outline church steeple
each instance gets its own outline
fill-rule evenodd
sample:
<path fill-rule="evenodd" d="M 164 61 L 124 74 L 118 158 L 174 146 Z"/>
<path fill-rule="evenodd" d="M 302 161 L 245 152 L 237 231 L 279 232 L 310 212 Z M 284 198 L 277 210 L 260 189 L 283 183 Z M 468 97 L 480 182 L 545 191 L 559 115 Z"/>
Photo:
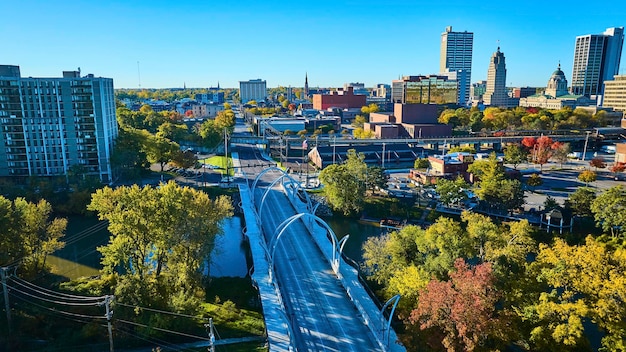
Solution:
<path fill-rule="evenodd" d="M 305 76 L 304 93 L 304 98 L 307 99 L 308 99 L 309 95 L 308 77 L 308 71 L 306 74 L 305 72 Z"/>

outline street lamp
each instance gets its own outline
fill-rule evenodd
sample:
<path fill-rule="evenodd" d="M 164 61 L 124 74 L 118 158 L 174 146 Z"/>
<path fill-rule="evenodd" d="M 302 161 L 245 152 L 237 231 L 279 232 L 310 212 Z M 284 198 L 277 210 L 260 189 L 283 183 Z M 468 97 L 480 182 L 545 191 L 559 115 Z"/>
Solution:
<path fill-rule="evenodd" d="M 588 143 L 589 136 L 591 132 L 592 131 L 586 131 L 586 135 L 584 147 L 582 158 L 582 161 L 585 161 L 586 154 Z"/>

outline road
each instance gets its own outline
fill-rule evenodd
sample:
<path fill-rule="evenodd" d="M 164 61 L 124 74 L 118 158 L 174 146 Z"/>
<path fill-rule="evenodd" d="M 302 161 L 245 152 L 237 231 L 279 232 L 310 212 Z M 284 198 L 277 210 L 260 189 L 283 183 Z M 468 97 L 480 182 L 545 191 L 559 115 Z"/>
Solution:
<path fill-rule="evenodd" d="M 298 351 L 375 351 L 380 349 L 374 340 L 369 329 L 363 322 L 359 313 L 321 252 L 310 236 L 303 223 L 299 220 L 288 228 L 277 244 L 274 262 L 275 271 L 292 326 Z M 276 188 L 269 191 L 262 215 L 263 225 L 268 243 L 278 226 L 287 218 L 296 214 L 283 192 Z M 258 203 L 265 189 L 258 189 L 257 198 Z"/>

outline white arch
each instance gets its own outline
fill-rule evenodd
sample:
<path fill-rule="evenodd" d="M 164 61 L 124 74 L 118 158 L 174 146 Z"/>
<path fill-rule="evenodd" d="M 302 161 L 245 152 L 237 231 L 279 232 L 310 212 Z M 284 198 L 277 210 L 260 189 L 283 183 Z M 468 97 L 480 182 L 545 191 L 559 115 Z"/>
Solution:
<path fill-rule="evenodd" d="M 285 178 L 286 178 L 292 182 L 289 183 L 297 185 L 293 191 L 293 195 L 299 190 L 303 190 L 299 182 L 292 177 L 287 173 L 281 169 L 274 167 L 272 167 L 262 171 L 259 175 L 258 175 L 253 184 L 251 194 L 252 192 L 252 199 L 254 204 L 255 195 L 254 192 L 258 181 L 262 175 L 272 170 L 276 170 L 281 171 L 282 174 L 269 185 L 263 195 L 261 199 L 261 203 L 258 209 L 258 213 L 259 217 L 262 217 L 262 210 L 264 203 L 266 197 L 269 191 L 276 183 Z M 304 191 L 306 202 L 306 207 L 309 212 L 314 213 L 313 205 L 311 199 L 306 191 Z"/>
<path fill-rule="evenodd" d="M 383 320 L 384 325 L 385 323 L 384 318 L 385 320 L 384 312 L 390 304 L 393 304 L 392 308 L 386 323 L 386 328 L 383 324 L 383 338 L 383 342 L 389 344 L 390 326 L 393 315 L 401 297 L 399 293 L 388 300 L 385 304 L 381 309 L 381 316 Z"/>
<path fill-rule="evenodd" d="M 339 270 L 341 255 L 343 249 L 346 242 L 350 235 L 347 235 L 339 242 L 334 232 L 324 220 L 310 213 L 299 213 L 288 218 L 281 223 L 276 230 L 270 241 L 269 247 L 270 255 L 270 266 L 273 267 L 273 263 L 276 247 L 278 242 L 288 227 L 299 219 L 303 217 L 309 218 L 313 220 L 324 227 L 330 235 L 332 244 L 332 248 L 331 265 L 336 275 L 339 275 Z"/>
<path fill-rule="evenodd" d="M 266 173 L 272 171 L 278 171 L 282 173 L 283 175 L 285 172 L 283 170 L 275 166 L 272 166 L 260 172 L 255 179 L 255 181 L 254 181 L 251 189 L 253 202 L 254 202 L 254 192 L 257 184 L 260 178 Z"/>

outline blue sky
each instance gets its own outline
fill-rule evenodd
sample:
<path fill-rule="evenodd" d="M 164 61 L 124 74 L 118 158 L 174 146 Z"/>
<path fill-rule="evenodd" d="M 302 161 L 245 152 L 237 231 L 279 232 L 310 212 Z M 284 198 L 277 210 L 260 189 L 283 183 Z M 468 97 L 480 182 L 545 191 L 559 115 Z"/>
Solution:
<path fill-rule="evenodd" d="M 0 64 L 19 64 L 23 76 L 44 77 L 59 76 L 61 71 L 81 68 L 82 72 L 114 78 L 116 88 L 135 88 L 139 86 L 138 61 L 142 87 L 207 87 L 219 84 L 223 87 L 238 87 L 238 81 L 259 78 L 267 79 L 268 86 L 302 86 L 307 71 L 310 86 L 335 87 L 347 82 L 363 82 L 368 86 L 389 82 L 401 75 L 433 74 L 438 72 L 440 36 L 447 26 L 453 26 L 454 31 L 474 31 L 474 44 L 472 81 L 486 79 L 489 59 L 499 42 L 507 64 L 507 86 L 544 86 L 559 62 L 569 81 L 576 35 L 602 33 L 607 27 L 626 26 L 626 1 L 610 0 L 593 4 L 577 0 L 566 2 L 523 2 L 501 1 L 498 6 L 491 2 L 394 0 L 362 1 L 168 1 L 163 0 L 91 1 L 3 1 L 0 34 L 4 40 L 0 54 Z M 626 72 L 626 57 L 623 53 L 620 72 Z"/>

